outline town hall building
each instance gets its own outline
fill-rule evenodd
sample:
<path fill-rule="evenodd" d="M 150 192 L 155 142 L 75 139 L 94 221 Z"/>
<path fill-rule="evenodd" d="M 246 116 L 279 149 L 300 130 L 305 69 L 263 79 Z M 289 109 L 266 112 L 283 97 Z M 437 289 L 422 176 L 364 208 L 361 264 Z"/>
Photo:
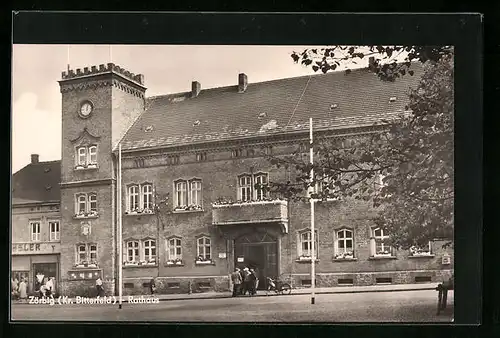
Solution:
<path fill-rule="evenodd" d="M 313 119 L 314 134 L 340 139 L 346 148 L 353 139 L 381 131 L 374 123 L 387 116 L 394 116 L 406 107 L 408 90 L 417 86 L 420 71 L 391 83 L 383 82 L 366 69 L 282 79 L 250 84 L 246 74 L 239 74 L 233 86 L 205 89 L 195 80 L 188 92 L 147 97 L 145 78 L 109 62 L 109 64 L 63 72 L 59 83 L 62 96 L 62 154 L 59 171 L 57 215 L 58 227 L 57 279 L 60 292 L 66 295 L 86 295 L 91 291 L 97 277 L 102 278 L 107 294 L 116 294 L 118 286 L 119 245 L 123 250 L 123 294 L 149 294 L 149 283 L 154 279 L 158 293 L 179 293 L 229 290 L 229 274 L 237 267 L 254 267 L 261 282 L 268 276 L 289 280 L 294 288 L 311 286 L 310 270 L 311 240 L 309 203 L 284 199 L 257 188 L 257 184 L 290 180 L 295 176 L 292 169 L 275 168 L 267 156 L 279 156 L 301 151 L 308 156 L 309 118 Z M 398 283 L 441 282 L 453 273 L 453 251 L 443 248 L 440 241 L 431 242 L 427 251 L 418 253 L 391 248 L 383 242 L 390 235 L 375 226 L 373 219 L 376 213 L 370 202 L 351 199 L 317 202 L 315 215 L 316 233 L 316 283 L 317 287 Z M 121 148 L 122 200 L 118 199 L 118 154 L 119 144 Z M 31 219 L 25 217 L 13 221 L 13 228 L 30 226 Z M 123 241 L 118 243 L 118 224 L 121 216 Z M 31 236 L 22 242 L 36 243 L 40 238 Z"/>

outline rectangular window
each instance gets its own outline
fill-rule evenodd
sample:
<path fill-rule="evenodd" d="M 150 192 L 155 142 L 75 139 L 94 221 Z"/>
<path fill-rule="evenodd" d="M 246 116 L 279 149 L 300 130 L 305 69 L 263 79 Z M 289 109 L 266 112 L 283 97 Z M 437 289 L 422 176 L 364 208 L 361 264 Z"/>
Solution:
<path fill-rule="evenodd" d="M 190 199 L 189 204 L 191 205 L 200 206 L 202 205 L 201 200 L 201 181 L 194 180 L 190 182 Z"/>
<path fill-rule="evenodd" d="M 135 186 L 129 186 L 129 211 L 137 211 L 139 208 L 139 191 L 138 186 L 133 185 Z"/>
<path fill-rule="evenodd" d="M 182 252 L 181 239 L 177 238 L 172 238 L 168 240 L 168 259 L 171 260 L 177 260 L 175 259 L 181 260 L 182 258 Z"/>
<path fill-rule="evenodd" d="M 87 245 L 83 244 L 81 244 L 77 246 L 77 262 L 78 264 L 82 264 L 85 262 L 87 262 Z"/>
<path fill-rule="evenodd" d="M 269 197 L 269 194 L 267 190 L 268 179 L 268 175 L 266 174 L 259 174 L 255 175 L 255 186 L 256 184 L 255 193 L 255 200 L 264 200 L 264 199 Z"/>
<path fill-rule="evenodd" d="M 130 262 L 137 262 L 140 260 L 139 255 L 139 242 L 137 241 L 130 241 L 128 242 L 127 243 L 127 261 Z"/>
<path fill-rule="evenodd" d="M 176 206 L 179 207 L 184 207 L 188 205 L 187 194 L 187 185 L 186 181 L 181 181 L 176 183 Z"/>
<path fill-rule="evenodd" d="M 97 195 L 95 194 L 91 194 L 88 196 L 89 206 L 89 211 L 97 212 Z"/>
<path fill-rule="evenodd" d="M 385 242 L 389 237 L 388 235 L 384 233 L 384 230 L 380 228 L 377 228 L 373 230 L 373 239 L 375 243 L 375 249 L 374 256 L 388 256 L 392 254 L 392 247 L 386 244 Z"/>
<path fill-rule="evenodd" d="M 354 252 L 354 243 L 353 234 L 352 230 L 347 229 L 343 229 L 336 232 L 336 244 L 335 248 L 336 258 L 353 258 Z"/>
<path fill-rule="evenodd" d="M 96 262 L 97 260 L 97 245 L 93 244 L 89 245 L 89 254 L 90 262 Z"/>
<path fill-rule="evenodd" d="M 87 165 L 86 164 L 87 151 L 86 147 L 79 147 L 77 151 L 77 164 L 83 166 Z"/>
<path fill-rule="evenodd" d="M 239 177 L 239 199 L 242 201 L 250 201 L 252 198 L 252 177 L 250 176 L 243 176 Z"/>
<path fill-rule="evenodd" d="M 144 259 L 149 262 L 157 260 L 156 259 L 156 242 L 153 240 L 146 240 L 144 243 Z"/>
<path fill-rule="evenodd" d="M 197 154 L 196 155 L 196 160 L 199 162 L 206 161 L 207 155 L 206 153 L 199 153 Z"/>
<path fill-rule="evenodd" d="M 77 213 L 83 213 L 87 212 L 87 199 L 86 195 L 79 195 L 77 198 L 78 203 L 77 208 Z"/>
<path fill-rule="evenodd" d="M 97 146 L 90 146 L 88 150 L 89 164 L 97 164 Z"/>
<path fill-rule="evenodd" d="M 300 243 L 299 250 L 299 256 L 306 257 L 311 257 L 312 253 L 312 240 L 311 231 L 307 231 L 302 233 L 301 232 L 299 239 Z M 315 249 L 314 247 L 315 258 L 318 258 L 318 246 L 319 242 L 318 240 L 317 231 L 315 231 Z"/>
<path fill-rule="evenodd" d="M 30 222 L 31 241 L 40 241 L 41 239 L 41 233 L 40 222 L 38 221 L 34 222 Z"/>
<path fill-rule="evenodd" d="M 79 264 L 97 264 L 97 245 L 95 244 L 89 243 L 85 244 L 81 243 L 83 244 L 78 244 L 76 248 L 76 263 Z"/>
<path fill-rule="evenodd" d="M 153 190 L 151 185 L 149 184 L 142 186 L 142 205 L 143 209 L 147 209 L 152 210 L 153 208 L 152 198 L 153 196 Z"/>
<path fill-rule="evenodd" d="M 211 258 L 211 242 L 210 238 L 206 237 L 202 237 L 197 240 L 197 256 L 205 260 L 210 260 Z"/>
<path fill-rule="evenodd" d="M 60 225 L 59 221 L 50 221 L 49 223 L 49 227 L 50 233 L 49 231 L 50 237 L 50 241 L 59 241 L 60 239 Z"/>

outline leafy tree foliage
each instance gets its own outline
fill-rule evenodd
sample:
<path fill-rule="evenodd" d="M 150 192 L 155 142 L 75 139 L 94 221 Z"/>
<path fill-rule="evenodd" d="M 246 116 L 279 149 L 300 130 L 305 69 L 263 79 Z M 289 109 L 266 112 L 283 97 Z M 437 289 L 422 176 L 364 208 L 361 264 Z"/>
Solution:
<path fill-rule="evenodd" d="M 309 189 L 309 196 L 318 200 L 351 198 L 371 202 L 379 214 L 373 221 L 390 234 L 390 244 L 406 249 L 412 246 L 425 247 L 429 241 L 438 238 L 448 240 L 448 245 L 453 243 L 453 202 L 454 194 L 453 145 L 453 78 L 454 74 L 452 49 L 445 47 L 380 47 L 368 47 L 368 53 L 376 52 L 379 58 L 372 61 L 370 69 L 379 75 L 381 80 L 392 81 L 407 74 L 412 75 L 412 61 L 418 60 L 424 63 L 424 71 L 417 88 L 411 91 L 405 112 L 378 122 L 379 131 L 367 136 L 355 138 L 351 141 L 325 136 L 314 141 L 314 165 L 309 164 L 309 154 L 305 148 L 289 156 L 270 158 L 271 163 L 279 167 L 285 167 L 294 172 L 295 180 L 286 182 L 270 182 L 268 189 L 290 199 L 308 199 L 305 191 Z M 361 56 L 360 47 L 337 47 L 321 50 L 307 50 L 300 54 L 291 54 L 295 60 L 324 72 L 337 68 L 341 62 L 366 57 L 366 53 Z M 380 61 L 402 52 L 406 52 L 404 63 L 384 64 Z M 322 55 L 322 59 L 314 64 L 310 55 Z M 344 51 L 346 55 L 339 60 L 335 60 L 338 51 Z M 310 179 L 311 168 L 314 172 L 314 180 Z"/>

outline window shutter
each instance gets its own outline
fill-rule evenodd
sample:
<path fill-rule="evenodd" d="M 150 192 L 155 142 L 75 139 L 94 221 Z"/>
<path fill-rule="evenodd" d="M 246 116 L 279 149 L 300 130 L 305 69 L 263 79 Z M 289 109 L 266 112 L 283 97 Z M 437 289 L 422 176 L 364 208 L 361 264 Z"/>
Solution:
<path fill-rule="evenodd" d="M 376 251 L 376 246 L 375 239 L 376 238 L 372 237 L 370 239 L 370 252 L 372 256 L 375 255 Z"/>
<path fill-rule="evenodd" d="M 338 254 L 339 253 L 338 244 L 338 237 L 337 232 L 336 230 L 333 234 L 334 244 L 334 255 Z"/>

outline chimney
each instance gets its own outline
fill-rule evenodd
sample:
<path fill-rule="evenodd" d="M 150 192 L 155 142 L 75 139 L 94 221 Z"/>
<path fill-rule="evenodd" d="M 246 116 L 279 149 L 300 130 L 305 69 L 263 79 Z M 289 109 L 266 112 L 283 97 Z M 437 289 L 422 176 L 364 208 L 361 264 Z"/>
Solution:
<path fill-rule="evenodd" d="M 32 154 L 31 157 L 31 164 L 35 164 L 39 163 L 39 155 L 37 154 Z"/>
<path fill-rule="evenodd" d="M 191 97 L 194 98 L 198 96 L 201 90 L 201 84 L 198 82 L 193 80 L 192 85 Z"/>
<path fill-rule="evenodd" d="M 242 73 L 240 73 L 238 77 L 238 92 L 241 93 L 245 92 L 247 88 L 248 84 L 248 79 L 246 74 Z"/>

